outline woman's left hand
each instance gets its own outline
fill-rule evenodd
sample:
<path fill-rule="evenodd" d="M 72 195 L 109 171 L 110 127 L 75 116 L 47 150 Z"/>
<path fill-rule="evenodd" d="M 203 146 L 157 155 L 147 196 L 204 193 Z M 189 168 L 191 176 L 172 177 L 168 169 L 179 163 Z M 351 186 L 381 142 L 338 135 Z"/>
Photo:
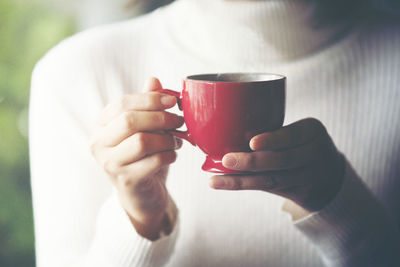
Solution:
<path fill-rule="evenodd" d="M 337 150 L 322 123 L 315 119 L 310 118 L 301 120 L 272 132 L 263 133 L 252 138 L 250 142 L 250 147 L 254 152 L 227 153 L 223 159 L 223 164 L 226 168 L 250 173 L 246 174 L 224 175 L 212 176 L 210 186 L 216 189 L 229 190 L 261 190 L 280 195 L 293 201 L 303 208 L 309 211 L 316 211 L 321 209 L 336 196 L 341 186 L 344 174 L 344 158 Z"/>

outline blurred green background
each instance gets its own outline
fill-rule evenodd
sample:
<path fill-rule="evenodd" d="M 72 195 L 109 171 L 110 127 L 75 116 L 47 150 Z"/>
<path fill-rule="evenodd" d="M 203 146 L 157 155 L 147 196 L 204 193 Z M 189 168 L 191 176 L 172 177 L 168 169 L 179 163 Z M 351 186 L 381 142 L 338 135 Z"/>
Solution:
<path fill-rule="evenodd" d="M 0 266 L 5 267 L 34 266 L 34 241 L 31 196 L 29 177 L 28 136 L 28 111 L 30 76 L 35 63 L 48 49 L 67 36 L 73 33 L 76 29 L 73 18 L 66 16 L 62 16 L 41 1 L 35 0 L 0 0 Z"/>
<path fill-rule="evenodd" d="M 30 78 L 34 65 L 47 51 L 61 40 L 75 32 L 101 24 L 132 17 L 151 10 L 172 0 L 141 0 L 142 4 L 132 5 L 133 0 L 0 0 L 0 267 L 35 267 L 33 225 L 31 195 L 29 176 L 28 129 L 28 111 Z"/>
<path fill-rule="evenodd" d="M 28 128 L 28 113 L 30 78 L 35 64 L 46 52 L 60 41 L 78 31 L 97 25 L 132 17 L 155 8 L 171 0 L 147 0 L 135 5 L 129 4 L 131 0 L 0 0 L 0 267 L 35 267 L 33 221 L 29 169 Z"/>

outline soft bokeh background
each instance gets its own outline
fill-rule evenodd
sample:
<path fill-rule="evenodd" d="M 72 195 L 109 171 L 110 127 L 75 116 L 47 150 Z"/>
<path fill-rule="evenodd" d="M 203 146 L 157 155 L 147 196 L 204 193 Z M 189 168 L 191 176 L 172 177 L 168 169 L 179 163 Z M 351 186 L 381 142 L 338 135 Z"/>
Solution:
<path fill-rule="evenodd" d="M 130 18 L 153 9 L 172 0 L 143 0 L 141 5 L 133 5 L 131 0 L 0 0 L 0 267 L 34 267 L 34 242 L 31 195 L 29 176 L 28 131 L 28 110 L 30 78 L 34 65 L 47 51 L 61 40 L 77 32 L 97 25 Z M 392 5 L 384 5 L 382 0 L 370 0 L 380 9 L 386 12 L 399 14 L 399 2 L 391 1 Z"/>
<path fill-rule="evenodd" d="M 31 195 L 29 175 L 28 132 L 28 111 L 30 78 L 34 65 L 47 51 L 61 40 L 79 31 L 98 25 L 132 17 L 155 8 L 167 1 L 146 1 L 141 5 L 133 5 L 127 0 L 0 0 L 0 267 L 34 267 L 34 240 Z"/>

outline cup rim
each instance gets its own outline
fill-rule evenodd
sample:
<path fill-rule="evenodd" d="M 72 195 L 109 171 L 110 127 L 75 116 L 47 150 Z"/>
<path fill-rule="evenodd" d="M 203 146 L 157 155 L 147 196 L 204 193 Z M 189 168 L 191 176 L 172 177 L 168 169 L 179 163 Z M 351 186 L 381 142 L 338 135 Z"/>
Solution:
<path fill-rule="evenodd" d="M 254 72 L 221 72 L 217 73 L 211 73 L 197 74 L 186 76 L 185 80 L 200 82 L 215 83 L 256 83 L 271 82 L 285 80 L 286 76 L 279 74 L 274 73 Z M 230 81 L 228 77 L 227 80 L 217 80 L 219 76 L 231 76 Z M 259 76 L 260 78 L 253 79 L 249 78 L 248 81 L 246 78 L 250 76 L 256 77 Z M 234 78 L 232 78 L 236 76 L 240 77 L 234 80 Z M 270 77 L 262 79 L 261 76 Z M 214 79 L 211 77 L 215 77 Z"/>

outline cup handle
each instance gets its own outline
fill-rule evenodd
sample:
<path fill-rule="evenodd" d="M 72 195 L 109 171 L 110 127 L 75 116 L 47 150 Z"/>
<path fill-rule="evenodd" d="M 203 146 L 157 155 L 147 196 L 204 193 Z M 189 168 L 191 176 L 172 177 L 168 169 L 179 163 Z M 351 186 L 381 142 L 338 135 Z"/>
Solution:
<path fill-rule="evenodd" d="M 177 137 L 185 140 L 192 144 L 194 146 L 196 146 L 196 144 L 193 139 L 192 135 L 186 130 L 186 131 L 173 130 L 169 130 L 168 132 Z M 180 110 L 182 111 L 182 97 L 180 93 L 176 91 L 168 89 L 157 89 L 159 90 L 155 90 L 155 91 L 173 96 L 177 98 L 177 103 Z"/>

